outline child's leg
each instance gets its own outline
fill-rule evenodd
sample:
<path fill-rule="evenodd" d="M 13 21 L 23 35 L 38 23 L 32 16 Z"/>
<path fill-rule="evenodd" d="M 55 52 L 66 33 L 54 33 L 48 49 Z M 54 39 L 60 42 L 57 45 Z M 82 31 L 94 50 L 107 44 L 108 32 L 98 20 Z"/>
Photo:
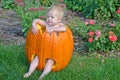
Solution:
<path fill-rule="evenodd" d="M 43 77 L 44 79 L 44 75 L 45 76 L 52 71 L 52 66 L 54 65 L 54 61 L 52 59 L 48 59 L 46 62 L 45 68 L 44 69 L 40 77 L 38 78 L 41 80 Z"/>
<path fill-rule="evenodd" d="M 24 78 L 27 78 L 34 72 L 38 65 L 39 61 L 38 56 L 35 56 L 35 57 L 30 64 L 30 67 L 28 72 L 24 74 Z"/>

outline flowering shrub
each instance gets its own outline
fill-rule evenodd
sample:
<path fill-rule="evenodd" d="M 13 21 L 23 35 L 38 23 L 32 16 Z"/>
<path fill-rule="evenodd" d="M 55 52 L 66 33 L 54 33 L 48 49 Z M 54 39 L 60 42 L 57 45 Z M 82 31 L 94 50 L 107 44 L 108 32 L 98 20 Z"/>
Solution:
<path fill-rule="evenodd" d="M 104 51 L 115 50 L 120 50 L 120 35 L 119 31 L 120 27 L 120 23 L 115 23 L 113 28 L 113 23 L 111 27 L 111 25 L 107 25 L 106 28 L 103 29 L 102 26 L 100 29 L 96 29 L 96 25 L 95 27 L 93 24 L 92 28 L 93 27 L 95 28 L 94 32 L 93 29 L 91 32 L 90 28 L 87 33 L 88 33 L 87 37 L 85 38 L 89 40 L 87 40 L 85 45 L 87 46 L 89 51 L 98 50 Z M 90 27 L 88 24 L 86 27 L 86 28 Z"/>
<path fill-rule="evenodd" d="M 84 22 L 79 20 L 80 19 L 75 18 L 74 20 L 75 20 L 77 24 L 74 26 L 72 25 L 74 24 L 73 21 L 69 22 L 69 25 L 72 26 L 74 27 L 72 27 L 71 27 L 74 34 L 80 37 L 82 37 L 83 42 L 84 40 L 84 44 L 85 46 L 83 47 L 87 48 L 88 51 L 95 51 L 95 50 L 99 51 L 103 51 L 107 52 L 105 51 L 116 50 L 120 50 L 120 22 L 111 22 L 111 23 L 109 22 L 105 23 L 104 27 L 103 25 L 98 25 L 99 21 L 93 20 L 91 20 L 91 19 Z M 92 23 L 94 24 L 90 24 L 90 21 L 94 22 Z"/>

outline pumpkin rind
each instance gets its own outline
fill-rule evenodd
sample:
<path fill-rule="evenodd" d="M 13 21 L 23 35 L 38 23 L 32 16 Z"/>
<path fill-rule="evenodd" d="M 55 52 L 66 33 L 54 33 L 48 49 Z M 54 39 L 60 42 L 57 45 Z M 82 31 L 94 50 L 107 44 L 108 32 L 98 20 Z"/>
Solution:
<path fill-rule="evenodd" d="M 38 55 L 39 58 L 39 65 L 38 65 L 38 69 L 43 70 L 44 67 L 45 66 L 45 63 L 47 59 L 53 59 L 55 61 L 55 65 L 53 66 L 53 69 L 52 69 L 53 71 L 58 71 L 61 70 L 67 66 L 72 56 L 72 52 L 73 52 L 73 46 L 74 46 L 74 42 L 73 42 L 73 36 L 72 36 L 72 33 L 71 30 L 68 27 L 66 27 L 66 31 L 65 32 L 59 32 L 59 33 L 53 32 L 50 34 L 50 33 L 48 33 L 47 31 L 45 31 L 42 34 L 39 33 L 39 35 L 35 37 L 35 39 L 33 40 L 33 38 L 26 38 L 26 46 L 28 47 L 26 48 L 27 50 L 26 49 L 27 57 L 28 57 L 28 60 L 30 62 L 32 61 L 32 55 Z M 32 42 L 33 43 L 34 40 L 36 41 L 34 43 L 36 43 L 34 44 L 35 47 L 33 48 L 32 46 L 33 46 L 33 44 L 32 45 L 28 45 L 28 42 L 29 42 L 29 44 L 30 44 L 30 42 Z M 34 49 L 34 51 L 28 49 L 29 47 L 31 47 L 31 49 Z M 27 40 L 27 39 L 32 39 L 31 41 L 30 40 Z M 29 35 L 33 35 L 29 33 Z M 30 37 L 30 36 L 27 36 L 27 37 Z M 34 48 L 36 48 L 35 50 Z M 27 50 L 29 50 L 28 52 Z M 35 51 L 35 53 L 33 53 Z M 36 38 L 36 37 L 38 37 Z M 39 31 L 40 32 L 40 31 Z M 36 45 L 35 45 L 36 44 Z"/>
<path fill-rule="evenodd" d="M 26 41 L 26 55 L 29 62 L 31 62 L 36 53 L 36 43 L 37 35 L 35 35 L 33 34 L 31 29 L 30 29 L 27 34 Z"/>
<path fill-rule="evenodd" d="M 36 43 L 38 36 L 42 36 L 41 35 L 45 29 L 45 28 L 40 26 L 40 25 L 37 24 L 37 29 L 39 30 L 37 34 L 35 34 L 33 33 L 31 27 L 27 34 L 26 39 L 26 46 L 25 44 L 26 55 L 29 63 L 30 62 L 33 60 L 33 59 L 36 54 L 37 56 L 36 52 L 37 48 L 36 47 Z"/>

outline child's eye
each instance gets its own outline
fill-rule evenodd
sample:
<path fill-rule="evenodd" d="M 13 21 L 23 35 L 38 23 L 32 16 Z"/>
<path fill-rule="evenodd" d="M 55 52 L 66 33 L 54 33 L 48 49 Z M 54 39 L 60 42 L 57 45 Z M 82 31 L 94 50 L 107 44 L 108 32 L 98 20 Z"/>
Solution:
<path fill-rule="evenodd" d="M 51 18 L 54 18 L 52 15 Z"/>
<path fill-rule="evenodd" d="M 47 16 L 48 18 L 52 18 L 53 19 L 55 17 L 51 16 Z"/>

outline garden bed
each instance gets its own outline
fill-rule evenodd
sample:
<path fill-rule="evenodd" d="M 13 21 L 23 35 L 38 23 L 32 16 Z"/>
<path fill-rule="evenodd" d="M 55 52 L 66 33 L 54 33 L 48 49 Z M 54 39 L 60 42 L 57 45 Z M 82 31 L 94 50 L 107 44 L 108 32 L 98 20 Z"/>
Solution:
<path fill-rule="evenodd" d="M 0 17 L 1 15 L 0 20 L 0 39 L 1 43 L 6 45 L 11 44 L 15 44 L 20 45 L 25 42 L 25 38 L 23 37 L 22 28 L 20 24 L 20 19 L 18 15 L 17 15 L 15 11 L 11 10 L 7 10 L 2 8 L 0 8 Z"/>

